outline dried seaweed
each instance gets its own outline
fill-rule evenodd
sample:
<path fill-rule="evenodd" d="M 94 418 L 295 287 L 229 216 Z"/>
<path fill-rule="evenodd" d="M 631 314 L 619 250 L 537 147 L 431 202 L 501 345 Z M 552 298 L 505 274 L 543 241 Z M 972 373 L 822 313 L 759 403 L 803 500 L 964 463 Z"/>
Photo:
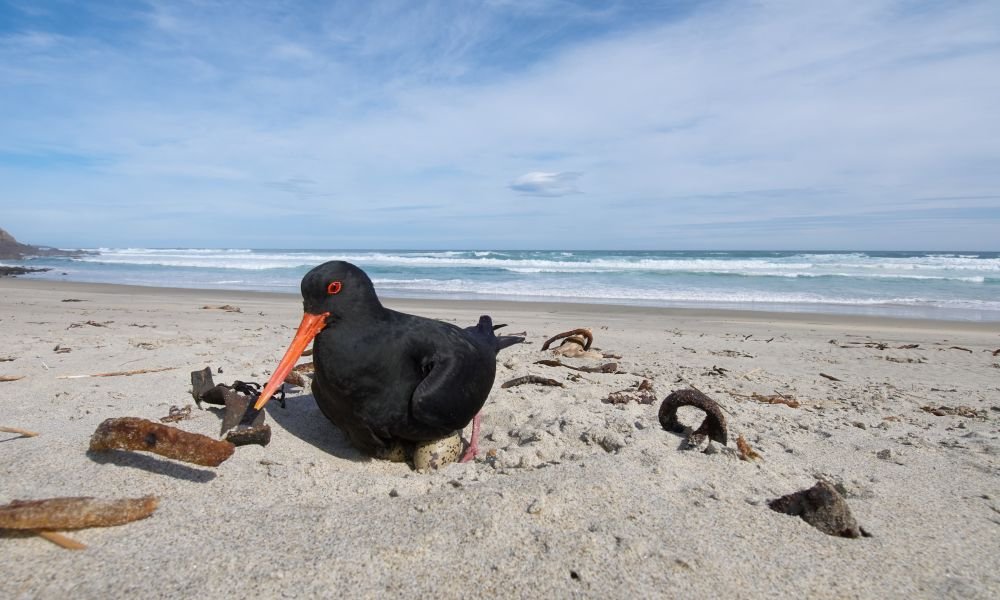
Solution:
<path fill-rule="evenodd" d="M 160 418 L 160 422 L 166 423 L 169 422 L 175 422 L 191 418 L 191 413 L 192 407 L 188 405 L 182 408 L 175 406 L 171 406 L 167 416 Z"/>
<path fill-rule="evenodd" d="M 240 313 L 243 311 L 238 307 L 227 304 L 225 305 L 215 306 L 207 305 L 203 306 L 202 309 L 211 310 L 222 310 L 226 312 L 231 312 Z"/>
<path fill-rule="evenodd" d="M 0 506 L 0 529 L 37 530 L 62 530 L 112 526 L 119 525 L 147 517 L 155 511 L 158 501 L 155 496 L 146 496 L 139 498 L 108 500 L 97 499 L 90 497 L 65 497 L 35 500 L 16 500 L 6 505 Z"/>
<path fill-rule="evenodd" d="M 593 341 L 593 335 L 590 329 L 586 328 L 579 328 L 558 334 L 548 339 L 543 345 L 541 349 L 543 351 L 548 350 L 551 343 L 559 339 L 568 338 L 565 342 L 572 342 L 582 345 L 583 350 L 589 350 Z M 582 336 L 586 341 L 574 339 L 572 336 Z"/>
<path fill-rule="evenodd" d="M 82 327 L 86 325 L 96 327 L 106 327 L 115 321 L 97 322 L 93 320 L 88 320 L 84 322 L 75 322 L 70 324 L 67 329 Z"/>
<path fill-rule="evenodd" d="M 753 393 L 750 397 L 758 402 L 770 404 L 783 404 L 791 408 L 798 408 L 802 405 L 798 400 L 790 396 L 786 396 L 778 393 L 771 395 L 764 395 Z"/>
<path fill-rule="evenodd" d="M 162 456 L 204 466 L 217 466 L 227 459 L 233 454 L 235 447 L 230 442 L 216 440 L 203 435 L 187 432 L 173 427 L 134 417 L 108 419 L 101 423 L 91 438 L 90 450 L 96 452 L 113 449 L 148 451 Z"/>
<path fill-rule="evenodd" d="M 741 433 L 736 440 L 739 458 L 742 460 L 747 461 L 763 458 L 749 445 Z"/>
<path fill-rule="evenodd" d="M 508 381 L 501 385 L 501 389 L 507 389 L 516 386 L 527 384 L 536 384 L 548 386 L 564 387 L 562 383 L 556 380 L 535 375 L 526 375 Z"/>
<path fill-rule="evenodd" d="M 661 404 L 658 415 L 661 426 L 666 430 L 682 434 L 685 430 L 684 426 L 680 424 L 677 418 L 677 409 L 682 406 L 692 406 L 705 412 L 706 416 L 700 426 L 692 432 L 692 437 L 706 436 L 726 446 L 727 440 L 726 420 L 718 404 L 702 392 L 692 388 L 673 391 Z"/>
<path fill-rule="evenodd" d="M 641 405 L 650 405 L 656 402 L 656 397 L 651 382 L 645 379 L 632 389 L 613 392 L 606 398 L 602 400 L 603 403 L 610 404 L 625 404 L 631 402 L 635 402 Z"/>
<path fill-rule="evenodd" d="M 952 346 L 947 349 L 953 349 L 963 351 L 970 353 L 974 352 L 970 349 L 964 347 L 956 346 Z"/>
<path fill-rule="evenodd" d="M 578 371 L 589 373 L 601 373 L 614 374 L 619 372 L 619 367 L 618 363 L 607 363 L 597 366 L 575 366 L 563 363 L 558 360 L 543 359 L 533 363 L 551 367 L 562 367 Z"/>
<path fill-rule="evenodd" d="M 936 416 L 960 416 L 970 418 L 985 419 L 987 415 L 986 411 L 978 411 L 971 407 L 962 405 L 954 407 L 946 406 L 942 405 L 937 407 L 929 406 L 921 406 L 920 409 Z"/>

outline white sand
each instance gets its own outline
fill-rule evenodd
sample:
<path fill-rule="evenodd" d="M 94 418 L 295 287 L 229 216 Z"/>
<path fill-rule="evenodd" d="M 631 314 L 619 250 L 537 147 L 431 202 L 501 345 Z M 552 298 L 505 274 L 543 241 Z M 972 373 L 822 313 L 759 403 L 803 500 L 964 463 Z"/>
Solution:
<path fill-rule="evenodd" d="M 485 312 L 531 341 L 501 353 L 495 388 L 484 410 L 482 453 L 476 464 L 452 465 L 434 474 L 416 474 L 406 465 L 364 459 L 325 418 L 308 395 L 291 396 L 286 409 L 268 405 L 274 440 L 265 448 L 248 445 L 217 469 L 190 466 L 147 454 L 87 455 L 88 438 L 102 420 L 116 416 L 163 417 L 172 405 L 191 405 L 189 372 L 211 365 L 217 382 L 267 379 L 301 317 L 297 296 L 151 289 L 0 279 L 0 360 L 0 374 L 24 378 L 0 384 L 0 425 L 38 431 L 33 439 L 0 433 L 0 502 L 58 496 L 160 496 L 160 507 L 151 518 L 123 526 L 69 532 L 89 549 L 70 552 L 32 535 L 0 533 L 0 598 L 186 597 L 459 596 L 724 597 L 1000 597 L 1000 355 L 1000 325 L 758 313 L 638 309 L 580 305 L 390 301 L 393 308 L 468 325 Z M 764 459 L 742 462 L 731 449 L 681 451 L 682 438 L 660 428 L 655 405 L 609 405 L 600 400 L 645 378 L 652 378 L 658 398 L 692 383 L 725 407 L 732 449 L 742 434 Z M 812 485 L 819 477 L 843 486 L 855 517 L 873 537 L 849 540 L 827 536 L 799 519 L 770 511 L 766 501 Z M 534 365 L 546 336 L 583 325 L 594 328 L 597 347 L 623 355 L 624 375 L 586 374 L 572 383 L 569 370 Z M 217 436 L 221 417 L 211 410 L 197 411 L 177 426 Z M 565 380 L 566 388 L 523 386 L 501 391 L 502 382 L 529 373 Z M 922 405 L 969 406 L 984 417 L 935 416 L 919 409 Z M 174 370 L 126 377 L 63 379 L 59 376 L 166 367 Z M 762 404 L 744 396 L 785 393 L 802 401 L 802 408 Z M 240 307 L 239 313 L 201 308 L 226 304 Z M 861 342 L 885 342 L 888 349 L 866 348 Z M 694 411 L 681 416 L 696 425 Z"/>

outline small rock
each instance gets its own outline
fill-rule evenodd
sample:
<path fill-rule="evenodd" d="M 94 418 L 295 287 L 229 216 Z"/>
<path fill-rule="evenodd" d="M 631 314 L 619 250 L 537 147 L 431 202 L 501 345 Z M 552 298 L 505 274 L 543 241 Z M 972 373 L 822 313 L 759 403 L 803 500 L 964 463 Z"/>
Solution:
<path fill-rule="evenodd" d="M 819 481 L 811 488 L 783 496 L 768 503 L 769 507 L 774 511 L 800 517 L 808 523 L 828 535 L 852 538 L 856 538 L 866 534 L 853 517 L 847 503 L 834 486 L 825 481 Z"/>
<path fill-rule="evenodd" d="M 891 450 L 889 449 L 883 449 L 876 453 L 877 458 L 884 460 L 890 460 L 892 455 Z"/>
<path fill-rule="evenodd" d="M 544 508 L 544 498 L 536 498 L 528 505 L 527 512 L 530 514 L 536 515 L 541 513 Z"/>

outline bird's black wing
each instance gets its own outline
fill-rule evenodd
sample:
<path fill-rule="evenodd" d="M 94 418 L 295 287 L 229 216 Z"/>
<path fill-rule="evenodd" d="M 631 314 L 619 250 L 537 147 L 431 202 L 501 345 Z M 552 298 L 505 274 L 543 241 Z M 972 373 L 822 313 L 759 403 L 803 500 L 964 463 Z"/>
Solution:
<path fill-rule="evenodd" d="M 425 358 L 421 366 L 425 375 L 412 394 L 411 411 L 414 420 L 434 428 L 438 428 L 444 433 L 464 428 L 484 404 L 492 386 L 495 375 L 495 355 L 492 349 L 471 339 L 458 328 L 446 333 L 446 343 L 438 343 L 434 351 Z"/>

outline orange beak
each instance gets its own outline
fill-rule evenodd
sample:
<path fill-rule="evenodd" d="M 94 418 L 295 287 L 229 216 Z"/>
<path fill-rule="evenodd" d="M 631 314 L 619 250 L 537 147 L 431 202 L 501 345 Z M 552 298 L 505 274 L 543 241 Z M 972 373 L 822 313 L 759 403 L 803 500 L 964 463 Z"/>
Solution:
<path fill-rule="evenodd" d="M 326 318 L 331 314 L 327 312 L 320 314 L 305 313 L 296 334 L 278 366 L 270 378 L 254 406 L 254 410 L 261 410 L 281 385 L 292 370 L 306 348 L 320 331 L 326 326 Z"/>

